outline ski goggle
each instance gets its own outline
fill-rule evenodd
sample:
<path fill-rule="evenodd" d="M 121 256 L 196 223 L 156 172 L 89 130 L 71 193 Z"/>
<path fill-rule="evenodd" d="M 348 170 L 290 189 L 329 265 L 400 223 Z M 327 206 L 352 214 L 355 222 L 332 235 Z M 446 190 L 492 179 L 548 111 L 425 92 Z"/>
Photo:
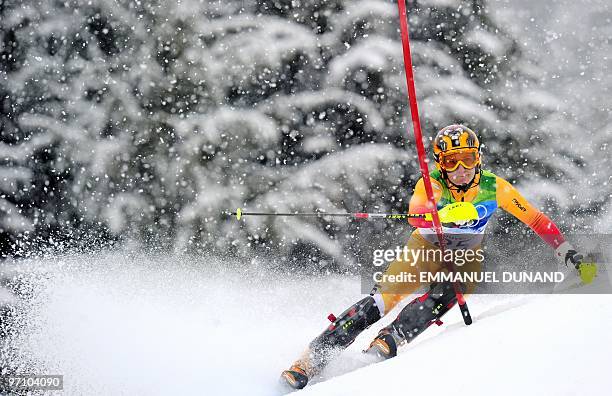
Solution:
<path fill-rule="evenodd" d="M 465 169 L 471 169 L 479 164 L 480 160 L 478 149 L 474 148 L 472 149 L 466 149 L 448 152 L 440 154 L 438 162 L 443 169 L 447 171 L 453 171 L 457 169 L 460 163 Z"/>

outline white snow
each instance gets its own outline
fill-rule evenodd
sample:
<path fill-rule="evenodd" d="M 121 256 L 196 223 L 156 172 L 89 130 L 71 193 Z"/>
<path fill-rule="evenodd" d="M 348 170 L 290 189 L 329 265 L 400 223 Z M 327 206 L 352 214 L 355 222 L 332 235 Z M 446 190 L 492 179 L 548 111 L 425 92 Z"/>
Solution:
<path fill-rule="evenodd" d="M 465 38 L 466 42 L 474 46 L 482 49 L 486 52 L 491 54 L 499 58 L 503 57 L 508 49 L 507 47 L 508 43 L 504 41 L 494 34 L 486 31 L 482 29 L 474 29 L 466 34 Z"/>
<path fill-rule="evenodd" d="M 398 42 L 383 37 L 375 36 L 363 40 L 350 48 L 346 53 L 334 59 L 330 62 L 329 69 L 328 81 L 335 86 L 342 86 L 346 78 L 348 73 L 363 69 L 370 69 L 382 72 L 390 72 L 394 67 L 398 67 L 402 49 Z"/>
<path fill-rule="evenodd" d="M 34 225 L 31 220 L 22 215 L 23 211 L 7 200 L 2 197 L 0 200 L 0 229 L 4 229 L 21 232 L 24 231 L 31 231 L 34 229 Z"/>
<path fill-rule="evenodd" d="M 612 385 L 609 370 L 612 353 L 612 336 L 608 330 L 612 317 L 609 306 L 612 296 L 576 295 L 509 297 L 507 302 L 500 303 L 498 296 L 481 296 L 469 306 L 475 314 L 475 322 L 469 328 L 463 324 L 458 313 L 452 310 L 447 323 L 434 336 L 403 348 L 397 358 L 360 369 L 308 388 L 303 395 L 353 395 L 415 393 L 490 395 L 533 395 L 550 394 L 559 395 L 602 394 Z"/>
<path fill-rule="evenodd" d="M 20 356 L 14 363 L 33 372 L 64 374 L 65 395 L 157 395 L 168 394 L 195 395 L 282 395 L 277 383 L 278 374 L 292 362 L 311 339 L 326 326 L 328 312 L 338 313 L 361 297 L 358 278 L 335 276 L 299 279 L 294 276 L 271 275 L 254 264 L 173 258 L 146 258 L 130 253 L 113 253 L 92 257 L 86 256 L 20 263 L 21 274 L 36 286 L 34 295 L 20 309 L 21 333 L 7 344 Z M 445 325 L 431 328 L 412 344 L 401 348 L 398 358 L 370 366 L 361 352 L 379 328 L 394 318 L 399 308 L 364 333 L 301 394 L 324 395 L 423 394 L 541 394 L 603 394 L 612 384 L 608 373 L 612 351 L 611 315 L 612 295 L 499 296 L 477 295 L 468 299 L 475 322 L 467 328 L 456 309 L 444 317 Z"/>
<path fill-rule="evenodd" d="M 289 119 L 297 110 L 308 111 L 328 103 L 335 105 L 339 103 L 350 105 L 364 115 L 364 126 L 366 130 L 381 130 L 385 122 L 374 104 L 362 96 L 351 92 L 343 91 L 339 89 L 333 88 L 314 92 L 305 92 L 292 95 L 288 97 L 281 97 L 278 99 L 272 99 L 264 102 L 259 106 L 266 111 L 275 111 Z"/>

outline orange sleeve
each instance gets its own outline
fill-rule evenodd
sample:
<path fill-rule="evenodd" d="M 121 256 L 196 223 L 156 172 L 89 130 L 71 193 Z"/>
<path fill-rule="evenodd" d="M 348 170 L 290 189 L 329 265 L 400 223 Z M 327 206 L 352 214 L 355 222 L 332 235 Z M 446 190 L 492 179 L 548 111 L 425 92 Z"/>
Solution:
<path fill-rule="evenodd" d="M 550 246 L 555 249 L 565 241 L 564 237 L 556 225 L 544 214 L 528 202 L 509 182 L 502 178 L 497 177 L 496 181 L 497 185 L 496 196 L 498 206 L 511 214 L 528 226 Z"/>
<path fill-rule="evenodd" d="M 427 213 L 433 211 L 428 201 L 423 178 L 418 180 L 409 204 L 409 213 Z M 433 227 L 432 222 L 421 218 L 411 218 L 408 220 L 410 225 L 420 228 L 429 228 Z M 432 179 L 431 180 L 435 203 L 439 201 L 442 194 L 442 186 L 436 180 Z"/>

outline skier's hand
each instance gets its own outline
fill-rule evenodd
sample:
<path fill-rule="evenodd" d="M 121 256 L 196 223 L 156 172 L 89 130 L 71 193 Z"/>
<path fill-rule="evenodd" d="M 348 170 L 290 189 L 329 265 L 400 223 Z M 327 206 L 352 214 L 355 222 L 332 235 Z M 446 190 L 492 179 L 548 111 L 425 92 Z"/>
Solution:
<path fill-rule="evenodd" d="M 478 220 L 478 213 L 471 203 L 467 202 L 456 202 L 447 205 L 439 211 L 441 221 L 445 227 L 453 227 L 455 228 L 469 226 Z"/>
<path fill-rule="evenodd" d="M 456 220 L 455 222 L 451 223 L 450 222 L 450 227 L 460 228 L 468 225 L 472 223 L 472 220 Z"/>
<path fill-rule="evenodd" d="M 565 253 L 564 262 L 567 267 L 570 263 L 577 269 L 579 264 L 582 263 L 583 255 L 578 253 L 575 249 L 570 249 Z"/>
<path fill-rule="evenodd" d="M 587 284 L 591 283 L 596 276 L 598 270 L 597 265 L 593 262 L 584 262 L 584 258 L 582 254 L 580 254 L 575 250 L 571 249 L 566 252 L 564 263 L 568 266 L 570 262 L 577 270 L 580 276 L 583 283 Z"/>
<path fill-rule="evenodd" d="M 592 282 L 593 280 L 597 275 L 597 273 L 598 269 L 596 264 L 594 263 L 580 263 L 578 266 L 578 270 L 583 283 L 588 284 Z"/>

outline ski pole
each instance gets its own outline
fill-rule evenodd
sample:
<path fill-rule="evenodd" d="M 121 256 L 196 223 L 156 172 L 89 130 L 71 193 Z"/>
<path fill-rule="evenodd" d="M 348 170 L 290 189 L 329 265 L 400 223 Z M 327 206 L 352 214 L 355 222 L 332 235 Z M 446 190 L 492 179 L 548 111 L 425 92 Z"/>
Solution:
<path fill-rule="evenodd" d="M 414 78 L 410 46 L 409 32 L 405 0 L 398 0 L 398 4 L 400 21 L 400 28 L 408 93 L 408 98 L 413 126 L 416 147 L 421 171 L 428 200 L 433 207 L 432 214 L 432 220 L 443 255 L 446 247 L 443 235 L 441 221 L 437 212 L 431 183 L 427 163 L 425 159 L 425 151 L 422 138 L 422 132 L 420 123 Z M 472 321 L 466 302 L 457 282 L 453 282 L 453 287 L 465 324 L 470 325 Z M 455 263 L 444 261 L 449 271 L 455 272 Z"/>
<path fill-rule="evenodd" d="M 365 213 L 328 213 L 324 212 L 308 213 L 301 213 L 297 212 L 293 213 L 267 212 L 244 212 L 240 208 L 235 212 L 230 213 L 230 215 L 235 216 L 239 220 L 244 216 L 285 216 L 308 217 L 348 217 L 358 219 L 388 219 L 399 220 L 411 218 L 425 218 L 427 214 L 430 218 L 431 216 L 429 213 L 425 214 L 403 214 Z"/>
<path fill-rule="evenodd" d="M 246 212 L 239 208 L 235 212 L 227 213 L 231 216 L 235 216 L 239 220 L 244 216 L 283 216 L 306 217 L 347 217 L 357 219 L 375 219 L 398 220 L 406 220 L 412 218 L 422 218 L 428 221 L 433 221 L 432 213 L 421 213 L 417 214 L 411 213 L 393 213 L 389 214 L 381 213 L 334 213 L 318 212 L 310 213 L 288 212 L 283 213 L 275 212 Z M 442 208 L 438 213 L 440 220 L 445 223 L 454 223 L 458 221 L 463 221 L 478 220 L 478 213 L 472 203 L 468 202 L 458 202 Z"/>

